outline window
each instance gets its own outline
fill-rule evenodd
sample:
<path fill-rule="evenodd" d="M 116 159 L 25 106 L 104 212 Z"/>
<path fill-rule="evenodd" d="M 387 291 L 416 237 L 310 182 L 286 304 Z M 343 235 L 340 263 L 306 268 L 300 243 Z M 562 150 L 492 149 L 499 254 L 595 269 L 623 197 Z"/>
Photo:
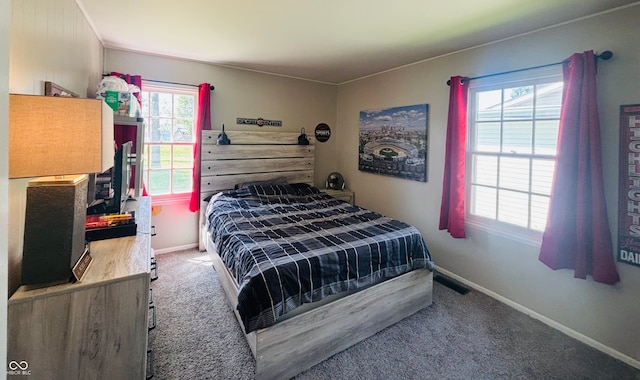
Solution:
<path fill-rule="evenodd" d="M 154 200 L 188 198 L 192 190 L 192 173 L 195 138 L 194 131 L 197 100 L 197 89 L 192 90 L 180 88 L 160 86 L 146 82 L 143 84 L 142 101 L 142 116 L 145 121 L 144 162 L 143 180 L 150 195 L 154 196 Z"/>
<path fill-rule="evenodd" d="M 470 224 L 510 237 L 539 244 L 546 223 L 555 163 L 563 84 L 560 69 L 556 68 L 557 73 L 532 77 L 515 79 L 511 77 L 508 81 L 503 78 L 471 82 L 469 92 L 469 136 L 467 150 L 467 213 Z"/>

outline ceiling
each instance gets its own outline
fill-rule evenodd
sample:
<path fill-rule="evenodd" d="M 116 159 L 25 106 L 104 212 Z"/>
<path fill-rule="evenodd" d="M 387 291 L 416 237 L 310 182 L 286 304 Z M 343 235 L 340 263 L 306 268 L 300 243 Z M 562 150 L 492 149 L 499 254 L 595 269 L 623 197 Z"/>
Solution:
<path fill-rule="evenodd" d="M 267 1 L 249 0 L 108 0 L 76 0 L 105 47 L 187 59 L 328 83 L 339 84 L 416 62 L 569 21 L 629 4 L 640 3 L 636 0 L 408 0 L 397 1 L 367 0 L 271 0 Z"/>

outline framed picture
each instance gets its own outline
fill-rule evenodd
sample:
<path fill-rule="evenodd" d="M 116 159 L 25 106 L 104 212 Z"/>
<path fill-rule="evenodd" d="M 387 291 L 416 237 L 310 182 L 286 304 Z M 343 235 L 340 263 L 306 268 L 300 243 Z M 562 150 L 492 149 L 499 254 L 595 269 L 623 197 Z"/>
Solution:
<path fill-rule="evenodd" d="M 372 110 L 361 111 L 359 121 L 359 170 L 384 175 L 423 182 L 427 182 L 427 140 L 428 108 L 427 104 L 414 105 Z"/>
<path fill-rule="evenodd" d="M 44 81 L 44 95 L 47 96 L 73 97 L 78 98 L 79 95 L 60 86 L 54 83 L 49 81 Z"/>

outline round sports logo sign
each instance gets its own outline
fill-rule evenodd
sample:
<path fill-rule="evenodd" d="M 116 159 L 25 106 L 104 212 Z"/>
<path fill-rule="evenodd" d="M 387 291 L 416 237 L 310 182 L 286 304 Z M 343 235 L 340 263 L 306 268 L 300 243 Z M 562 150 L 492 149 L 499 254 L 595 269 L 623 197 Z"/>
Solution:
<path fill-rule="evenodd" d="M 321 142 L 325 142 L 329 139 L 331 135 L 331 131 L 329 126 L 325 123 L 321 123 L 316 126 L 315 131 L 315 137 L 317 141 Z"/>

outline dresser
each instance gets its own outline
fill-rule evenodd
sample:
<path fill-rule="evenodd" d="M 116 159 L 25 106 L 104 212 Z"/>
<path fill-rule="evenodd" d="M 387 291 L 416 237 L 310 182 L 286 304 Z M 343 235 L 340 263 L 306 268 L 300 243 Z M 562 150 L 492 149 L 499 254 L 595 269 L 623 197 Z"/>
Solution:
<path fill-rule="evenodd" d="M 28 371 L 28 379 L 144 379 L 146 371 L 149 304 L 151 206 L 150 197 L 141 197 L 128 202 L 127 208 L 136 210 L 137 235 L 90 242 L 90 253 L 93 259 L 81 282 L 71 283 L 31 290 L 20 287 L 8 301 L 8 334 L 7 361 L 10 365 L 13 360 L 17 372 Z M 11 375 L 10 370 L 7 378 L 19 378 Z"/>
<path fill-rule="evenodd" d="M 320 190 L 322 191 L 333 197 L 337 199 L 343 200 L 352 204 L 353 205 L 355 201 L 354 192 L 351 191 L 347 189 L 341 190 L 325 189 Z"/>

